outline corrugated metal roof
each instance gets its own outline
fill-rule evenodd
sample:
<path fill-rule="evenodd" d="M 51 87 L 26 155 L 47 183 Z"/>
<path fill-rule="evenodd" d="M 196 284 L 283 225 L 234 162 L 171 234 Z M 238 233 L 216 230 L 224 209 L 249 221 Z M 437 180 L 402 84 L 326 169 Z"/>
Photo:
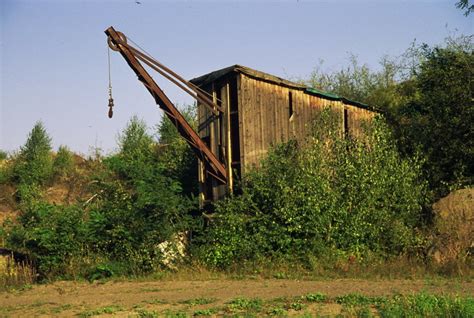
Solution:
<path fill-rule="evenodd" d="M 204 75 L 190 80 L 194 84 L 200 86 L 204 86 L 220 79 L 232 73 L 242 73 L 250 77 L 269 82 L 279 85 L 291 88 L 303 90 L 308 94 L 317 96 L 331 100 L 336 100 L 351 105 L 372 110 L 377 111 L 375 108 L 363 103 L 351 100 L 341 96 L 314 88 L 308 87 L 299 83 L 295 83 L 273 75 L 259 71 L 237 64 Z"/>

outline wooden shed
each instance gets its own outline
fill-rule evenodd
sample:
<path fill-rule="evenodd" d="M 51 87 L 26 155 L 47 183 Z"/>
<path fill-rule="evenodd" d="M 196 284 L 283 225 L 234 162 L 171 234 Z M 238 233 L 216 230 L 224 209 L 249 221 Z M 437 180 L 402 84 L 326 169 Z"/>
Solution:
<path fill-rule="evenodd" d="M 375 112 L 366 105 L 332 94 L 324 92 L 240 65 L 235 65 L 198 77 L 190 81 L 212 95 L 214 100 L 224 111 L 215 116 L 208 108 L 198 104 L 198 134 L 211 150 L 227 168 L 228 180 L 226 185 L 220 183 L 206 173 L 204 164 L 199 163 L 200 198 L 202 203 L 217 200 L 233 189 L 236 180 L 240 179 L 253 166 L 257 166 L 272 145 L 292 140 L 302 140 L 308 135 L 314 115 L 328 106 L 340 115 L 342 132 L 357 137 L 361 134 L 361 123 L 372 118 Z"/>

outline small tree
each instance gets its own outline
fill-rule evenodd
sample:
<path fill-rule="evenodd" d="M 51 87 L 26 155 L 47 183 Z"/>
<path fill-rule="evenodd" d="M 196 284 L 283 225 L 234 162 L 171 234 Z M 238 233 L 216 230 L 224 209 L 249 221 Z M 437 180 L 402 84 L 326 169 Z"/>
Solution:
<path fill-rule="evenodd" d="M 21 148 L 14 168 L 13 177 L 15 182 L 22 184 L 43 184 L 49 180 L 52 170 L 51 143 L 51 139 L 47 133 L 42 122 L 37 122 L 29 134 L 26 143 Z"/>

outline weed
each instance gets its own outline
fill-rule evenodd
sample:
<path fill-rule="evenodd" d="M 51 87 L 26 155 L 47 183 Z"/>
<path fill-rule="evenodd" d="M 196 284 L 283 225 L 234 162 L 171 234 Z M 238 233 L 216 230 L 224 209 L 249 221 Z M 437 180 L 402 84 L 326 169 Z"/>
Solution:
<path fill-rule="evenodd" d="M 275 273 L 273 276 L 274 278 L 279 279 L 287 279 L 289 278 L 288 274 L 281 272 L 277 272 L 279 273 Z"/>
<path fill-rule="evenodd" d="M 348 306 L 365 305 L 372 303 L 372 299 L 369 297 L 359 294 L 355 293 L 351 293 L 343 296 L 336 297 L 335 300 L 336 303 Z"/>
<path fill-rule="evenodd" d="M 310 293 L 302 297 L 304 299 L 307 301 L 312 302 L 318 302 L 318 303 L 327 301 L 328 297 L 324 294 L 320 293 Z"/>
<path fill-rule="evenodd" d="M 262 308 L 262 300 L 259 298 L 248 299 L 246 298 L 235 298 L 229 302 L 229 304 L 228 308 L 232 311 L 246 310 L 247 311 L 260 311 Z"/>
<path fill-rule="evenodd" d="M 68 310 L 72 308 L 72 305 L 70 304 L 65 304 L 63 305 L 62 305 L 52 308 L 51 312 L 57 314 L 62 312 L 63 311 Z"/>
<path fill-rule="evenodd" d="M 378 311 L 381 317 L 408 317 L 406 316 L 415 317 L 439 316 L 441 317 L 474 317 L 474 298 L 470 297 L 465 298 L 430 295 L 422 293 L 421 294 L 406 296 L 396 296 L 377 305 Z"/>
<path fill-rule="evenodd" d="M 164 312 L 164 317 L 171 318 L 186 318 L 190 315 L 187 315 L 187 313 L 182 311 L 172 311 L 168 310 Z M 148 318 L 149 317 L 151 318 L 158 317 L 158 315 L 154 316 L 143 316 Z"/>
<path fill-rule="evenodd" d="M 159 317 L 159 314 L 155 311 L 149 311 L 144 309 L 140 309 L 136 311 L 138 315 L 138 317 L 143 318 L 155 318 Z M 168 317 L 178 317 L 176 316 L 165 316 Z"/>
<path fill-rule="evenodd" d="M 297 311 L 299 311 L 307 307 L 306 305 L 298 301 L 298 302 L 291 303 L 289 307 L 294 310 Z"/>
<path fill-rule="evenodd" d="M 212 303 L 216 301 L 218 299 L 214 298 L 197 298 L 195 299 L 191 299 L 180 302 L 180 303 L 192 305 L 191 306 L 199 305 L 203 305 Z"/>
<path fill-rule="evenodd" d="M 210 309 L 206 309 L 196 310 L 193 315 L 196 316 L 210 316 L 216 313 L 217 313 L 217 309 L 213 308 L 208 308 Z"/>
<path fill-rule="evenodd" d="M 283 316 L 287 316 L 288 313 L 287 312 L 284 308 L 278 307 L 273 307 L 275 308 L 271 308 L 267 313 L 268 315 L 273 316 L 279 316 L 279 317 Z"/>
<path fill-rule="evenodd" d="M 156 298 L 154 299 L 142 301 L 147 304 L 157 304 L 155 305 L 161 304 L 165 304 L 169 302 Z"/>
<path fill-rule="evenodd" d="M 100 308 L 94 310 L 90 310 L 79 313 L 79 317 L 83 318 L 97 316 L 97 315 L 108 314 L 112 314 L 121 311 L 123 311 L 123 308 L 119 306 L 113 305 L 109 306 L 108 306 Z"/>
<path fill-rule="evenodd" d="M 32 265 L 27 263 L 23 263 L 19 264 L 13 261 L 12 257 L 0 257 L 0 290 L 6 290 L 15 289 L 20 292 L 31 289 L 33 284 L 36 279 L 36 273 L 35 269 Z"/>

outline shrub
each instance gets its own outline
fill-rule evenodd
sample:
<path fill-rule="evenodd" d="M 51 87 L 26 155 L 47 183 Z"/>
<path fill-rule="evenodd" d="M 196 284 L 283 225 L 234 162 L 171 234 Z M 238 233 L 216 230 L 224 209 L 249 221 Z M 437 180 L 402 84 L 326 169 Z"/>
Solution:
<path fill-rule="evenodd" d="M 18 223 L 11 224 L 7 236 L 7 245 L 16 250 L 25 252 L 33 258 L 38 266 L 38 273 L 44 277 L 66 274 L 70 261 L 83 253 L 84 249 L 85 229 L 84 216 L 84 212 L 82 208 L 78 206 L 63 207 L 44 203 L 37 203 L 26 208 L 18 218 Z"/>
<path fill-rule="evenodd" d="M 71 151 L 66 147 L 68 146 L 60 146 L 56 155 L 54 159 L 52 169 L 53 169 L 53 173 L 55 177 L 64 177 L 70 174 L 72 171 L 74 167 L 73 157 Z"/>
<path fill-rule="evenodd" d="M 263 257 L 295 257 L 306 258 L 310 255 L 319 255 L 330 250 L 340 250 L 362 257 L 366 251 L 373 251 L 383 255 L 398 254 L 410 251 L 422 243 L 416 227 L 421 225 L 421 213 L 424 201 L 426 187 L 420 173 L 420 161 L 416 159 L 401 159 L 393 143 L 388 127 L 379 119 L 367 128 L 365 140 L 342 139 L 333 115 L 327 111 L 314 123 L 314 133 L 303 147 L 291 142 L 276 147 L 262 163 L 260 168 L 249 174 L 244 182 L 244 192 L 242 196 L 229 198 L 216 204 L 217 218 L 206 231 L 197 252 L 208 264 L 225 267 L 234 262 L 257 259 Z"/>

